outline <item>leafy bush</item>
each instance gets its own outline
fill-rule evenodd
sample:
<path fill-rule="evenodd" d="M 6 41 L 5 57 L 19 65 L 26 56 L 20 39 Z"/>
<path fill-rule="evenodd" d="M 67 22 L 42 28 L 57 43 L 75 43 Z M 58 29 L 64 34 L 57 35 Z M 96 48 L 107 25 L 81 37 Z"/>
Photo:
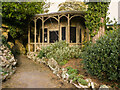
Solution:
<path fill-rule="evenodd" d="M 113 30 L 115 31 L 110 31 L 107 33 L 108 34 L 102 37 L 98 39 L 100 40 L 95 41 L 97 42 L 93 44 L 94 43 L 89 44 L 85 49 L 85 50 L 82 55 L 82 56 L 84 63 L 85 68 L 87 69 L 89 73 L 96 76 L 100 79 L 117 80 L 115 81 L 120 80 L 120 30 Z"/>
<path fill-rule="evenodd" d="M 66 64 L 68 61 L 69 60 L 64 60 L 58 64 L 62 65 L 61 66 Z"/>
<path fill-rule="evenodd" d="M 11 49 L 9 44 L 8 44 L 6 39 L 2 34 L 1 38 L 2 36 L 2 44 L 6 46 L 10 49 Z"/>
<path fill-rule="evenodd" d="M 78 75 L 78 70 L 76 69 L 71 68 L 73 67 L 67 67 L 67 72 L 70 76 L 69 75 L 69 79 L 73 80 L 73 82 L 77 82 L 76 81 L 82 84 L 83 85 L 88 85 L 88 82 L 82 78 L 84 78 L 84 76 L 79 74 Z"/>
<path fill-rule="evenodd" d="M 81 78 L 78 78 L 78 82 L 82 84 L 83 85 L 88 85 L 88 82 L 85 80 Z"/>
<path fill-rule="evenodd" d="M 41 50 L 38 55 L 37 58 L 38 56 L 41 60 L 42 58 L 42 57 L 46 56 L 45 55 L 42 50 Z"/>
<path fill-rule="evenodd" d="M 69 47 L 69 44 L 64 41 L 59 41 L 61 42 L 57 42 L 48 46 L 44 47 L 43 46 L 41 51 L 44 53 L 44 57 L 49 58 L 47 59 L 53 58 L 61 65 L 62 65 L 66 64 L 69 59 L 75 58 L 79 58 L 81 54 L 81 50 L 79 46 L 75 46 Z M 40 58 L 43 56 L 39 54 Z"/>
<path fill-rule="evenodd" d="M 73 73 L 78 74 L 78 70 L 76 69 L 71 68 L 73 67 L 67 67 L 67 72 L 68 74 L 72 74 Z"/>

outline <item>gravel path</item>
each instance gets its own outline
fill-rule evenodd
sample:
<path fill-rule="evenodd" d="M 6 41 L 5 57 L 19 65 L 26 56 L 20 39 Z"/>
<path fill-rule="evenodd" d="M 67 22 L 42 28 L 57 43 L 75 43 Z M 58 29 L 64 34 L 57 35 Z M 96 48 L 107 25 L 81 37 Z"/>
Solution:
<path fill-rule="evenodd" d="M 17 57 L 18 61 L 17 69 L 16 73 L 11 76 L 11 78 L 6 81 L 3 82 L 2 85 L 3 88 L 76 88 L 73 85 L 69 84 L 68 83 L 63 81 L 63 80 L 57 78 L 57 76 L 55 76 L 52 72 L 46 65 L 42 64 L 35 63 L 34 61 L 30 60 L 25 56 L 19 56 Z"/>

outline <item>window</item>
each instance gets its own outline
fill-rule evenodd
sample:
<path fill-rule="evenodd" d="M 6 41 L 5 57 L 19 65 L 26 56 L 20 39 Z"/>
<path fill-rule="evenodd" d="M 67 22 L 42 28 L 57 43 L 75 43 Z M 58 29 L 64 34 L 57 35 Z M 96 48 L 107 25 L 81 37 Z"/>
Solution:
<path fill-rule="evenodd" d="M 50 32 L 49 36 L 50 40 L 49 38 L 50 41 L 48 42 L 53 43 L 57 41 L 58 41 L 58 31 L 50 31 L 49 34 Z"/>
<path fill-rule="evenodd" d="M 70 27 L 70 43 L 76 43 L 76 27 Z"/>
<path fill-rule="evenodd" d="M 66 27 L 62 27 L 62 40 L 66 40 Z"/>

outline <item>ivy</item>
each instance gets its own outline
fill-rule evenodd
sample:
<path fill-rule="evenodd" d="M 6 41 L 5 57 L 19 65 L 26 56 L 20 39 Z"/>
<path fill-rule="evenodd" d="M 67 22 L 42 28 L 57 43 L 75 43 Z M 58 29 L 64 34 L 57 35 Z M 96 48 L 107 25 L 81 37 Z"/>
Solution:
<path fill-rule="evenodd" d="M 86 22 L 85 23 L 87 28 L 88 28 L 90 35 L 90 37 L 94 37 L 98 32 L 100 27 L 105 26 L 106 26 L 106 24 L 109 20 L 110 19 L 105 17 L 108 15 L 107 10 L 108 12 L 108 7 L 110 2 L 91 2 L 89 3 L 88 4 L 88 10 L 86 11 L 86 15 L 85 16 Z M 104 19 L 103 23 L 101 22 L 101 18 L 105 18 Z"/>

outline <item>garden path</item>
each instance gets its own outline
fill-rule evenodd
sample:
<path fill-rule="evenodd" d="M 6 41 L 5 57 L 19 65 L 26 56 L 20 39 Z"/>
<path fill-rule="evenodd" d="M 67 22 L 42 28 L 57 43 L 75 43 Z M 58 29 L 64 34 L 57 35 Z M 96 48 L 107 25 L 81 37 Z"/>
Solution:
<path fill-rule="evenodd" d="M 58 79 L 58 77 L 54 75 L 53 75 L 52 71 L 45 65 L 43 64 L 39 64 L 33 61 L 28 59 L 26 56 L 17 56 L 18 63 L 16 73 L 11 76 L 11 78 L 6 81 L 2 83 L 2 87 L 5 88 L 74 88 L 74 86 L 63 81 L 64 80 Z"/>

